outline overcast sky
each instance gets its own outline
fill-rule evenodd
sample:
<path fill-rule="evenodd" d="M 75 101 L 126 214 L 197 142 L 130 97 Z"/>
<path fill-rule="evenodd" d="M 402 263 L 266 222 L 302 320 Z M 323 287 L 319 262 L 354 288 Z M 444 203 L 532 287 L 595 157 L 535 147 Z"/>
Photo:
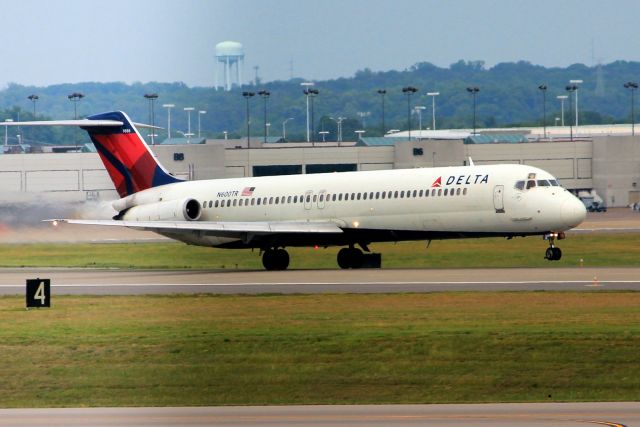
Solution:
<path fill-rule="evenodd" d="M 271 0 L 111 0 L 104 2 L 82 0 L 2 0 L 0 88 L 10 82 L 35 86 L 92 81 L 105 82 L 184 82 L 190 86 L 213 86 L 215 81 L 215 44 L 230 39 L 244 44 L 245 52 L 244 77 L 252 80 L 256 64 L 263 81 L 287 79 L 291 76 L 317 80 L 351 76 L 358 70 L 369 68 L 376 71 L 406 68 L 418 62 L 430 62 L 445 68 L 458 60 L 484 60 L 489 67 L 501 62 L 524 60 L 544 66 L 565 66 L 575 63 L 611 62 L 617 60 L 640 61 L 640 0 Z"/>

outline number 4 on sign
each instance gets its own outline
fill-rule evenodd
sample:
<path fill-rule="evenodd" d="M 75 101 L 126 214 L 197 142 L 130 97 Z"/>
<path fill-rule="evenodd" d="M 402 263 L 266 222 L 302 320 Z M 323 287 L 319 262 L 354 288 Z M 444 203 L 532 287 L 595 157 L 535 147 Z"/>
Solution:
<path fill-rule="evenodd" d="M 26 305 L 27 309 L 34 307 L 50 307 L 51 298 L 50 289 L 50 279 L 36 279 L 27 279 L 26 300 Z"/>

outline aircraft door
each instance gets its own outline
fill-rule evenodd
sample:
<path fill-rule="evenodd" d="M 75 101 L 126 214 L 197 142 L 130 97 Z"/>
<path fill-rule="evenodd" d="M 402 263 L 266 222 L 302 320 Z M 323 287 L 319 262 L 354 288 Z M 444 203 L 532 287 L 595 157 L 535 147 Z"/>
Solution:
<path fill-rule="evenodd" d="M 305 192 L 304 199 L 304 207 L 306 210 L 310 210 L 312 206 L 313 191 L 311 190 L 309 190 Z"/>
<path fill-rule="evenodd" d="M 498 213 L 505 213 L 504 206 L 504 186 L 502 185 L 496 185 L 494 188 L 493 200 L 494 204 L 495 212 Z"/>

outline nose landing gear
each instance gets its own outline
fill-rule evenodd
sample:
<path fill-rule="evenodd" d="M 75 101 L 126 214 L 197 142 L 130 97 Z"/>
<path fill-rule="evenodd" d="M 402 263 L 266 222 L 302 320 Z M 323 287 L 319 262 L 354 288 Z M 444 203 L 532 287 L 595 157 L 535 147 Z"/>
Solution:
<path fill-rule="evenodd" d="M 545 253 L 545 259 L 552 261 L 556 261 L 561 259 L 562 253 L 561 249 L 555 246 L 555 241 L 556 239 L 560 240 L 565 238 L 564 233 L 551 233 L 544 236 L 545 240 L 549 240 L 549 246 Z"/>

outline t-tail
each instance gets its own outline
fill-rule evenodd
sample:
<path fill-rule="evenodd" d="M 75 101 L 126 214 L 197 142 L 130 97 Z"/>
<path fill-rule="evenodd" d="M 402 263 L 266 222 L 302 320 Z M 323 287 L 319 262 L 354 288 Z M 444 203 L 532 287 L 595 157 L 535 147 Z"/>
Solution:
<path fill-rule="evenodd" d="M 108 120 L 122 122 L 122 126 L 88 126 L 82 128 L 88 132 L 120 196 L 124 197 L 145 189 L 181 181 L 168 173 L 157 160 L 125 112 L 116 111 L 99 114 L 87 117 L 88 120 Z"/>

